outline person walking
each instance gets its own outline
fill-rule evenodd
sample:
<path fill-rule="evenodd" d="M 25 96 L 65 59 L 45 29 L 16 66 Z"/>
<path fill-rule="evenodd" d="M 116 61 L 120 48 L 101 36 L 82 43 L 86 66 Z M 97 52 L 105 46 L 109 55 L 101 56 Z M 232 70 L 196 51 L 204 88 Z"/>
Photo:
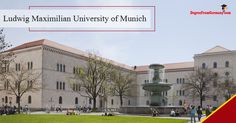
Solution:
<path fill-rule="evenodd" d="M 202 110 L 200 106 L 199 105 L 197 111 L 198 117 L 198 121 L 200 121 L 202 116 Z"/>
<path fill-rule="evenodd" d="M 209 105 L 207 105 L 206 112 L 206 117 L 210 115 L 210 109 Z"/>
<path fill-rule="evenodd" d="M 195 106 L 192 106 L 190 113 L 191 121 L 191 123 L 196 123 L 195 116 L 196 113 Z"/>

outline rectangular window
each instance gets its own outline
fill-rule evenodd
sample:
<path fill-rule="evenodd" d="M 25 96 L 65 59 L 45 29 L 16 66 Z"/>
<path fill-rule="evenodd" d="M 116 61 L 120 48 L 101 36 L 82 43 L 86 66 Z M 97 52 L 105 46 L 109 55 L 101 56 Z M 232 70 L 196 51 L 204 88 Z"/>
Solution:
<path fill-rule="evenodd" d="M 30 70 L 30 62 L 26 63 L 28 64 L 28 70 Z"/>
<path fill-rule="evenodd" d="M 225 63 L 225 67 L 227 67 L 228 69 L 229 65 L 229 61 L 226 61 Z"/>
<path fill-rule="evenodd" d="M 81 91 L 81 85 L 80 84 L 76 85 L 78 86 L 78 91 Z"/>
<path fill-rule="evenodd" d="M 28 70 L 32 70 L 33 68 L 33 62 L 28 62 Z"/>
<path fill-rule="evenodd" d="M 78 91 L 79 86 L 78 85 L 77 83 L 75 89 L 76 87 L 76 91 Z"/>
<path fill-rule="evenodd" d="M 59 88 L 59 82 L 57 81 L 56 89 L 58 90 Z"/>
<path fill-rule="evenodd" d="M 5 82 L 5 90 L 8 90 L 9 88 L 9 82 Z"/>
<path fill-rule="evenodd" d="M 20 63 L 18 65 L 18 71 L 20 71 L 21 70 Z"/>
<path fill-rule="evenodd" d="M 115 100 L 111 99 L 111 105 L 115 104 L 114 103 L 114 101 Z"/>
<path fill-rule="evenodd" d="M 9 70 L 9 66 L 7 65 L 7 61 L 1 61 L 3 62 L 1 67 L 2 71 L 0 71 L 4 73 L 7 72 Z"/>
<path fill-rule="evenodd" d="M 217 62 L 214 62 L 213 64 L 213 68 L 217 68 Z"/>
<path fill-rule="evenodd" d="M 16 71 L 20 71 L 20 63 L 17 63 L 16 66 Z"/>
<path fill-rule="evenodd" d="M 33 62 L 31 62 L 31 69 L 33 69 Z"/>
<path fill-rule="evenodd" d="M 59 64 L 57 62 L 57 71 L 59 71 Z"/>
<path fill-rule="evenodd" d="M 89 104 L 92 104 L 92 98 L 89 98 Z"/>
<path fill-rule="evenodd" d="M 27 81 L 27 88 L 32 88 L 33 84 L 32 85 L 32 81 Z"/>
<path fill-rule="evenodd" d="M 131 105 L 131 101 L 129 99 L 128 101 L 128 105 Z"/>
<path fill-rule="evenodd" d="M 63 65 L 63 72 L 65 72 L 65 65 Z"/>
<path fill-rule="evenodd" d="M 60 82 L 60 90 L 62 90 L 62 82 Z"/>
<path fill-rule="evenodd" d="M 63 90 L 65 90 L 65 82 L 63 82 Z"/>
<path fill-rule="evenodd" d="M 75 91 L 75 83 L 73 83 L 72 88 L 73 91 Z"/>
<path fill-rule="evenodd" d="M 60 72 L 62 72 L 62 64 L 60 64 Z"/>
<path fill-rule="evenodd" d="M 75 69 L 77 68 L 73 67 L 73 74 L 75 74 Z"/>
<path fill-rule="evenodd" d="M 18 68 L 18 64 L 15 64 L 15 69 L 17 72 Z"/>

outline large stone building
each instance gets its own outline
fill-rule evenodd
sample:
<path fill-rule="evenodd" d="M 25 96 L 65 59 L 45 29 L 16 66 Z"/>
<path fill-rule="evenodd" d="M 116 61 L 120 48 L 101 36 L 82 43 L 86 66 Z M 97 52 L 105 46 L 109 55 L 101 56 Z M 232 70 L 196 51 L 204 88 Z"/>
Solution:
<path fill-rule="evenodd" d="M 42 90 L 33 93 L 31 92 L 26 93 L 22 98 L 22 105 L 27 105 L 32 108 L 41 109 L 52 107 L 73 108 L 76 106 L 91 106 L 92 102 L 89 98 L 80 96 L 79 94 L 73 91 L 68 82 L 68 78 L 74 76 L 73 71 L 74 67 L 86 65 L 86 58 L 89 56 L 85 52 L 69 47 L 44 39 L 20 45 L 12 49 L 17 57 L 15 59 L 14 64 L 11 64 L 12 67 L 18 66 L 15 64 L 20 64 L 31 63 L 34 69 L 38 71 L 42 74 L 39 80 L 42 85 Z M 165 68 L 165 76 L 162 77 L 163 81 L 173 84 L 168 92 L 162 92 L 168 98 L 167 105 L 173 105 L 177 106 L 187 104 L 192 104 L 199 105 L 199 99 L 186 96 L 186 92 L 182 88 L 182 84 L 186 82 L 186 77 L 198 67 L 206 67 L 211 68 L 220 75 L 230 74 L 234 79 L 236 76 L 236 63 L 232 61 L 236 61 L 236 52 L 224 48 L 219 46 L 217 46 L 203 53 L 194 55 L 194 62 L 187 62 L 168 64 L 164 64 Z M 144 66 L 137 66 L 133 67 L 110 60 L 114 65 L 122 68 L 125 71 L 135 73 L 137 79 L 131 89 L 131 96 L 124 99 L 124 106 L 148 106 L 150 103 L 150 93 L 142 89 L 142 84 L 148 83 L 150 78 L 148 65 Z M 204 99 L 205 104 L 218 105 L 224 102 L 226 100 L 221 96 L 219 96 L 212 91 L 212 94 Z M 12 103 L 12 105 L 16 105 L 16 100 L 15 96 L 7 94 L 4 90 L 0 92 L 1 105 Z M 111 108 L 119 108 L 119 98 L 114 96 L 108 98 L 107 106 Z M 105 106 L 104 101 L 98 98 L 97 108 L 101 108 Z"/>

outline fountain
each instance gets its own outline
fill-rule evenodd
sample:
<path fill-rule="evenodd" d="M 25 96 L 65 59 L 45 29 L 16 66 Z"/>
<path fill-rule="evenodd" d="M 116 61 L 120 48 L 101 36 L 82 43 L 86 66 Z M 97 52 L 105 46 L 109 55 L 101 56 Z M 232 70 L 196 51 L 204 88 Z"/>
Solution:
<path fill-rule="evenodd" d="M 182 106 L 175 106 L 167 105 L 167 99 L 162 93 L 167 91 L 171 89 L 171 84 L 170 84 L 163 82 L 160 76 L 161 75 L 161 71 L 163 71 L 163 75 L 164 75 L 164 66 L 159 64 L 153 64 L 149 65 L 150 72 L 149 73 L 149 79 L 150 83 L 146 83 L 142 85 L 144 90 L 150 92 L 151 94 L 151 102 L 149 106 L 135 106 L 121 107 L 119 110 L 120 113 L 135 114 L 149 114 L 149 115 L 153 113 L 153 111 L 157 111 L 161 114 L 168 114 L 172 111 L 170 110 L 178 110 L 181 114 L 185 112 L 185 108 Z M 165 77 L 161 77 L 163 78 Z"/>
<path fill-rule="evenodd" d="M 147 91 L 151 92 L 151 101 L 150 105 L 153 106 L 165 106 L 167 101 L 165 97 L 163 96 L 162 92 L 165 92 L 169 90 L 170 88 L 171 90 L 171 84 L 168 84 L 161 81 L 160 75 L 160 71 L 165 68 L 163 67 L 165 66 L 158 64 L 152 64 L 148 67 L 155 72 L 153 72 L 153 77 L 150 82 L 152 83 L 147 83 L 143 84 L 143 89 Z"/>

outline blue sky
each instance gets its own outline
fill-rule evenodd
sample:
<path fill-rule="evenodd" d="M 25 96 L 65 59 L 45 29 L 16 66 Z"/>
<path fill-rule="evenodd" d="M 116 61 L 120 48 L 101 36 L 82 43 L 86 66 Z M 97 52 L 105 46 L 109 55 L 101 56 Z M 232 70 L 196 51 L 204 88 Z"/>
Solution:
<path fill-rule="evenodd" d="M 236 40 L 235 36 L 236 32 L 236 1 L 228 0 L 152 0 L 39 0 L 1 0 L 0 9 L 28 9 L 29 5 L 86 5 L 153 5 L 157 6 L 157 32 L 149 32 L 139 33 L 135 32 L 125 33 L 120 32 L 112 33 L 106 33 L 102 32 L 98 33 L 93 32 L 91 33 L 80 32 L 70 33 L 66 32 L 62 33 L 46 33 L 28 32 L 28 29 L 24 28 L 5 28 L 6 40 L 11 42 L 15 46 L 30 41 L 45 38 L 63 44 L 86 51 L 87 50 L 96 50 L 103 56 L 110 59 L 133 66 L 136 65 L 144 65 L 154 63 L 171 63 L 189 61 L 193 61 L 193 55 L 199 53 L 203 52 L 217 45 L 220 45 L 229 49 L 236 50 Z M 189 15 L 190 11 L 221 11 L 221 4 L 228 4 L 228 11 L 232 11 L 232 15 L 197 15 L 199 16 Z"/>

